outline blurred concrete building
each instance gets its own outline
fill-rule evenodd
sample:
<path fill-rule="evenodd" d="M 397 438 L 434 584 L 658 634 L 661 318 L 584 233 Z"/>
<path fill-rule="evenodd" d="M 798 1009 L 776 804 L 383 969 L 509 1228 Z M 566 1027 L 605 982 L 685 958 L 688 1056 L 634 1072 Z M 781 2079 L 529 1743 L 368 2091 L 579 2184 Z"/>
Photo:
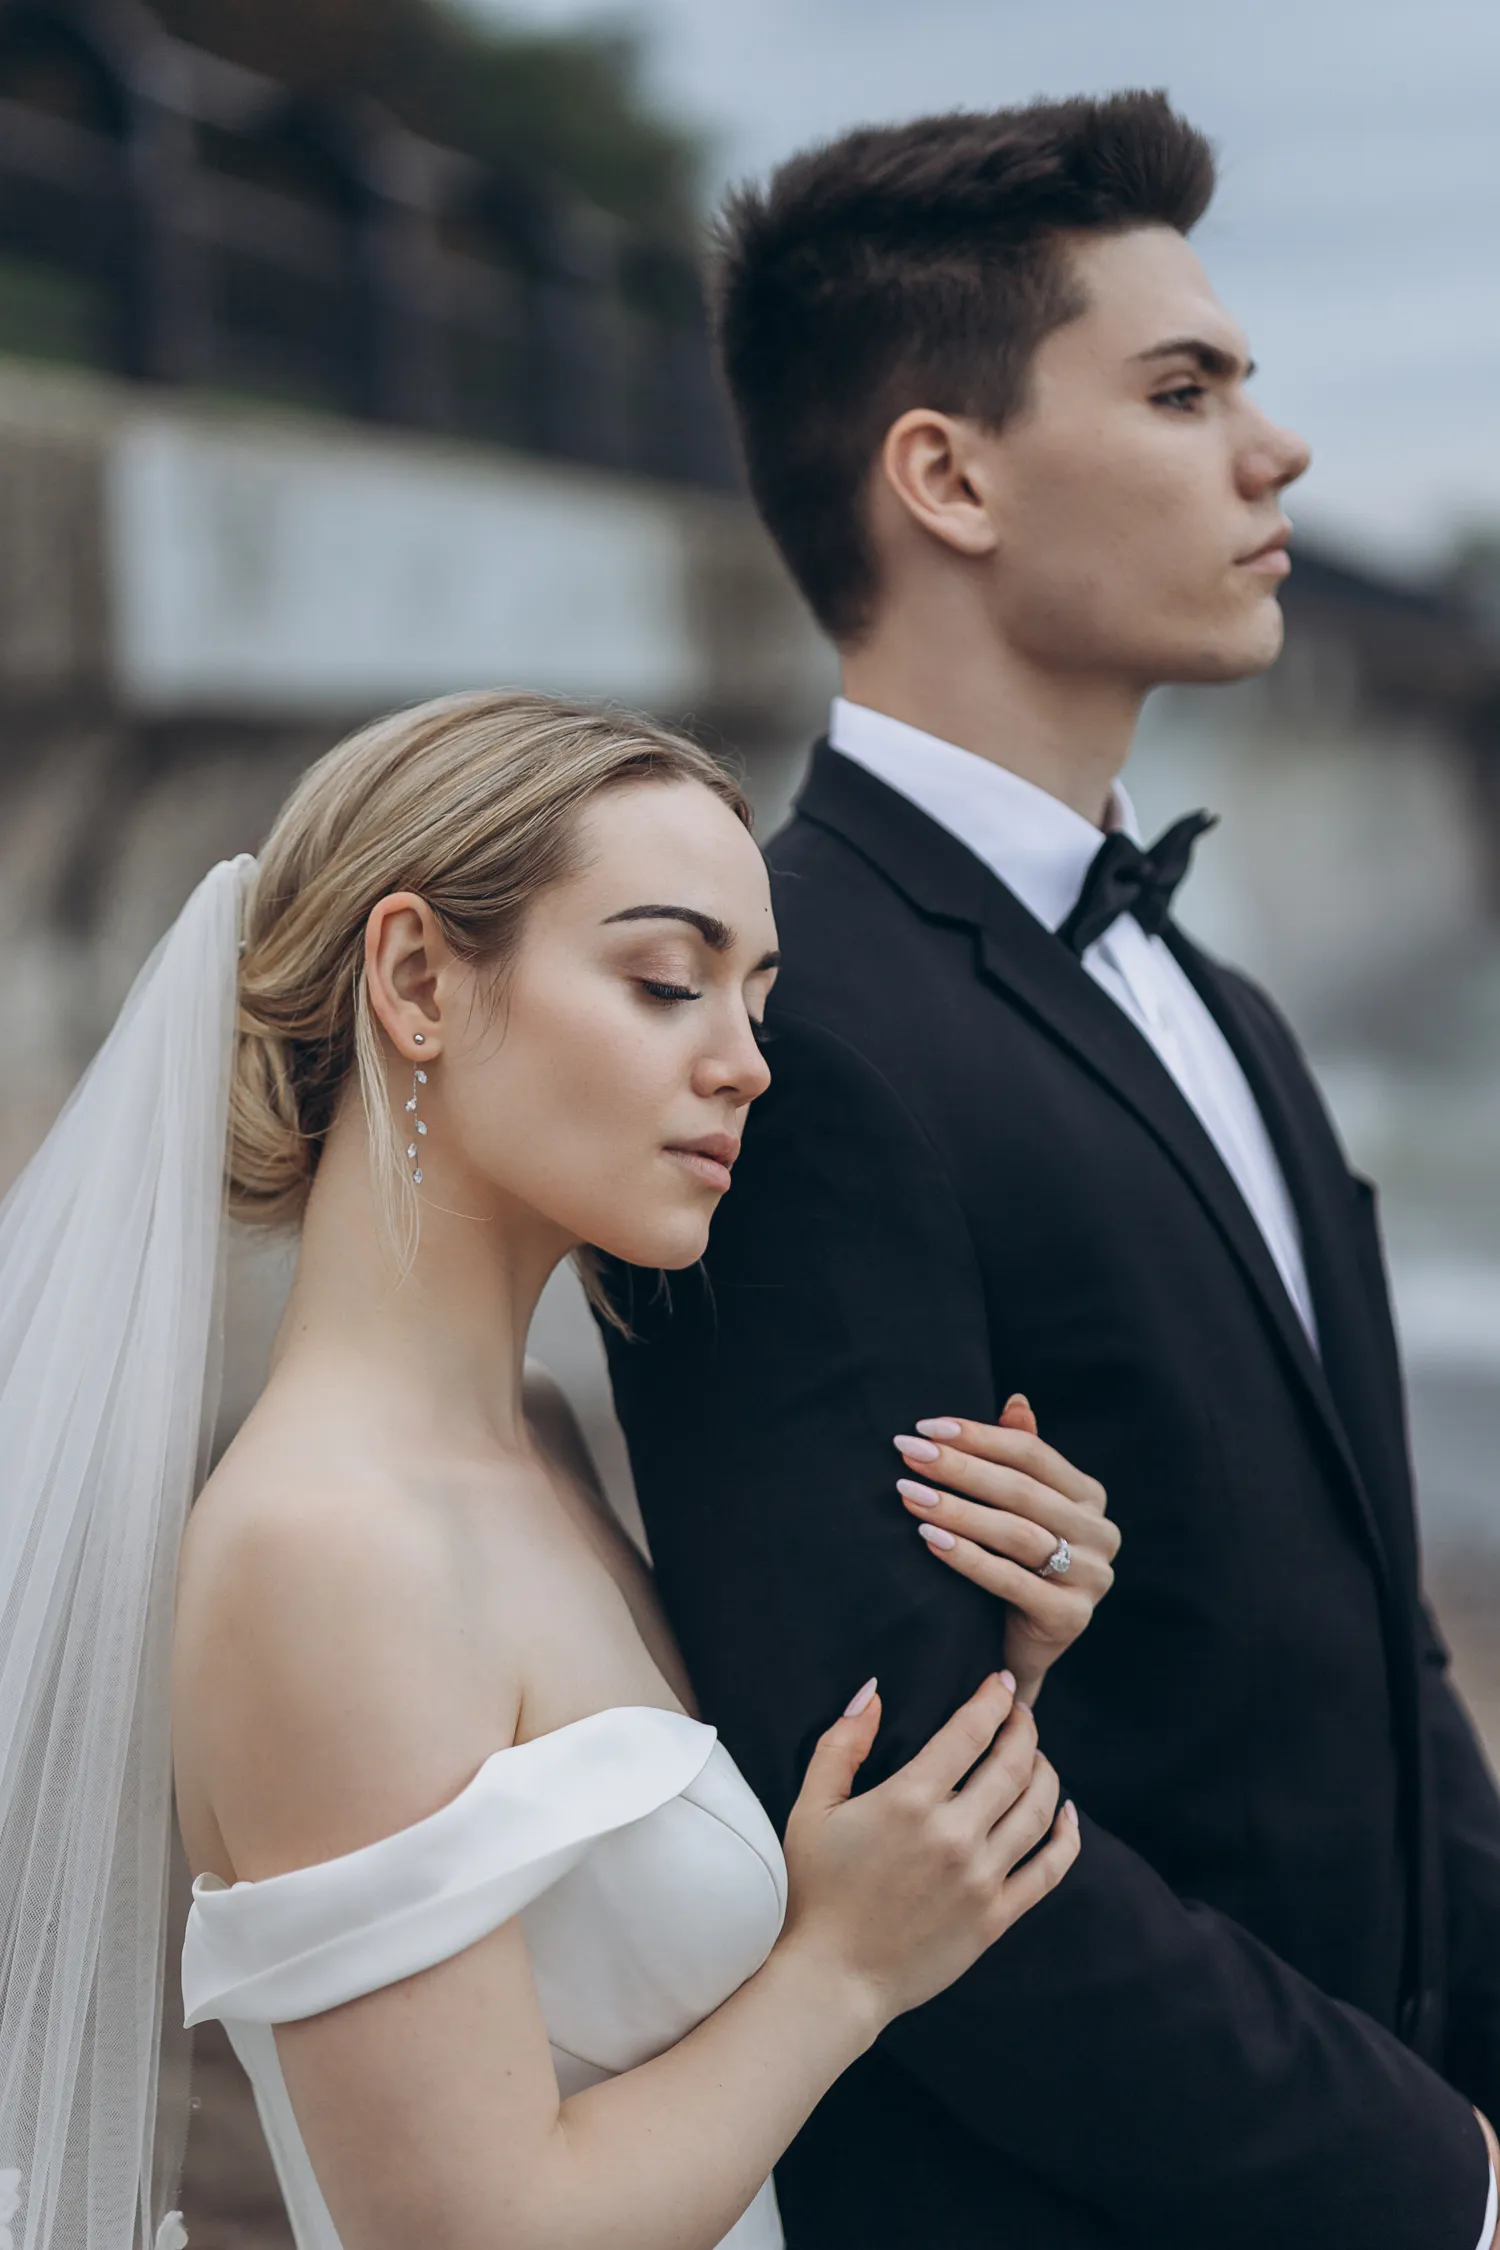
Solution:
<path fill-rule="evenodd" d="M 1485 929 L 1500 899 L 1500 638 L 1467 590 L 1410 583 L 1340 560 L 1298 541 L 1282 598 L 1287 646 L 1271 672 L 1232 689 L 1173 690 L 1155 699 L 1131 769 L 1146 821 L 1201 798 L 1224 816 L 1224 829 L 1205 846 L 1187 912 L 1205 939 L 1266 977 L 1317 1045 L 1395 1028 L 1399 990 L 1464 933 Z"/>

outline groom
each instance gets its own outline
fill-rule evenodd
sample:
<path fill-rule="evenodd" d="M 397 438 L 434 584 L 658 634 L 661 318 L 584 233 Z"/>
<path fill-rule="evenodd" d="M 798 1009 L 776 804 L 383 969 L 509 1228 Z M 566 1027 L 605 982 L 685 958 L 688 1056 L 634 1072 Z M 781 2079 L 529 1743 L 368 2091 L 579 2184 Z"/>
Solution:
<path fill-rule="evenodd" d="M 1274 661 L 1287 529 L 1280 502 L 1308 455 L 1253 402 L 1244 340 L 1184 239 L 1212 194 L 1211 152 L 1160 97 L 1134 94 L 861 132 L 797 159 L 729 208 L 720 255 L 721 338 L 756 503 L 841 658 L 843 691 L 791 823 L 770 849 L 785 967 L 768 1015 L 773 1088 L 755 1110 L 702 1277 L 619 1277 L 634 1336 L 610 1336 L 613 1377 L 664 1596 L 707 1713 L 777 1817 L 785 1814 L 814 1737 L 864 1676 L 879 1673 L 887 1715 L 873 1766 L 894 1768 L 1001 1659 L 1005 1611 L 925 1551 L 896 1495 L 892 1436 L 928 1416 L 994 1417 L 1012 1390 L 1028 1394 L 1047 1438 L 1106 1484 L 1124 1539 L 1115 1592 L 1044 1691 L 1044 1742 L 1084 1813 L 1084 1851 L 1066 1882 L 948 1993 L 894 2027 L 831 2093 L 778 2173 L 790 2250 L 1479 2250 L 1496 2232 L 1485 2113 L 1500 2115 L 1500 1806 L 1421 1601 L 1399 1371 L 1370 1188 L 1350 1173 L 1296 1045 L 1265 995 L 1200 952 L 1170 917 L 1194 824 L 1142 853 L 1118 776 L 1146 693 L 1161 681 L 1233 681 Z"/>

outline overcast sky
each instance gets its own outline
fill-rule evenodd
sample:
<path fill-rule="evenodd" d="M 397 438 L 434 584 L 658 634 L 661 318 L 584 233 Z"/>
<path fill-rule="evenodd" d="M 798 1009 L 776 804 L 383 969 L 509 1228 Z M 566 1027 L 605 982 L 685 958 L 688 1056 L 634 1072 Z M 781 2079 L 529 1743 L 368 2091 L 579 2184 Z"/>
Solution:
<path fill-rule="evenodd" d="M 1304 486 L 1303 520 L 1375 559 L 1425 561 L 1464 523 L 1500 527 L 1500 7 L 1492 0 L 887 0 L 648 0 L 614 8 L 605 0 L 502 0 L 505 18 L 555 26 L 624 19 L 648 34 L 651 87 L 661 106 L 710 134 L 716 180 L 761 171 L 798 146 L 860 122 L 1132 84 L 1163 85 L 1221 149 L 1221 193 L 1197 240 L 1225 300 L 1248 327 L 1261 368 L 1260 397 L 1313 441 L 1316 463 Z"/>

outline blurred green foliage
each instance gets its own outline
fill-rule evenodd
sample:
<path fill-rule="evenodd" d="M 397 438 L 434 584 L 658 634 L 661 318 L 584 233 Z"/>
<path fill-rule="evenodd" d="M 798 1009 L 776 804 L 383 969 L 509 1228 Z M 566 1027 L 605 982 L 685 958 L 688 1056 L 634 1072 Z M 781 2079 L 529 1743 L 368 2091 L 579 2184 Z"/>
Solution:
<path fill-rule="evenodd" d="M 654 114 L 640 84 L 640 47 L 635 37 L 608 28 L 550 35 L 481 21 L 442 0 L 149 0 L 166 29 L 186 40 L 309 93 L 359 92 L 378 100 L 416 132 L 496 164 L 546 173 L 566 181 L 588 199 L 655 235 L 686 242 L 696 229 L 702 149 L 692 134 Z"/>

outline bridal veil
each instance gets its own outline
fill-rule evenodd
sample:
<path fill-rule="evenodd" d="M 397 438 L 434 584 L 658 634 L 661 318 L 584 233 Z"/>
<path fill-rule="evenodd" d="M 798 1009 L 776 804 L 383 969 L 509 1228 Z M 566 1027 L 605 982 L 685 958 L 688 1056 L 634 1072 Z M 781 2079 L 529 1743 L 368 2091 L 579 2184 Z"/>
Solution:
<path fill-rule="evenodd" d="M 233 1051 L 241 899 L 255 863 L 247 858 L 219 865 L 198 888 L 142 973 L 109 1037 L 39 1152 L 0 1206 L 0 2233 L 19 2250 L 122 2250 L 185 2239 L 173 2218 L 163 2219 L 152 2182 L 171 1807 L 169 1700 L 171 1624 L 177 1551 L 212 1424 L 229 1082 Z"/>

